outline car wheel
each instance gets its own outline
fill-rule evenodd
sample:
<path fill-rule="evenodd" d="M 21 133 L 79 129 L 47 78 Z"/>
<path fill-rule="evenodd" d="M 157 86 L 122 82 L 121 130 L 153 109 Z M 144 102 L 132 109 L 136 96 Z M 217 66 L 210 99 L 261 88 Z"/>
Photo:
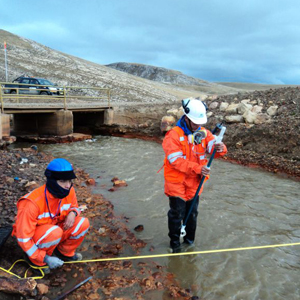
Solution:
<path fill-rule="evenodd" d="M 44 91 L 40 92 L 40 95 L 48 95 L 48 93 Z"/>

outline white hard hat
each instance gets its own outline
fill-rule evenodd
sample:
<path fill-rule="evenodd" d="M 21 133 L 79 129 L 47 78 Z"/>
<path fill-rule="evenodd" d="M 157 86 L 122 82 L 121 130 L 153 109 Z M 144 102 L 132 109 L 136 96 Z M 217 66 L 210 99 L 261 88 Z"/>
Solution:
<path fill-rule="evenodd" d="M 201 125 L 207 123 L 206 109 L 206 105 L 200 100 L 194 99 L 196 98 L 188 98 L 182 100 L 182 104 L 184 112 L 184 113 L 193 123 Z"/>

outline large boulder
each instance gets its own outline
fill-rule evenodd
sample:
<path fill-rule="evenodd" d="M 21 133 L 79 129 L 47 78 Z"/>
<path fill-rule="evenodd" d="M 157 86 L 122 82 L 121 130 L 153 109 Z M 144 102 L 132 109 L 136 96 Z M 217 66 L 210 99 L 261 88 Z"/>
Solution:
<path fill-rule="evenodd" d="M 227 107 L 228 109 L 229 103 L 225 102 L 221 102 L 220 107 L 220 111 L 226 111 Z"/>
<path fill-rule="evenodd" d="M 259 125 L 257 124 L 262 124 L 267 122 L 271 120 L 269 119 L 271 119 L 269 115 L 265 113 L 261 113 L 263 114 L 258 114 L 256 120 L 255 118 L 254 124 Z"/>
<path fill-rule="evenodd" d="M 247 110 L 251 110 L 252 109 L 252 105 L 250 104 L 245 103 L 247 102 L 242 102 L 238 104 L 237 110 L 239 114 L 243 115 Z M 247 100 L 242 100 L 245 101 Z"/>
<path fill-rule="evenodd" d="M 225 116 L 225 121 L 229 123 L 240 123 L 244 122 L 244 117 L 241 115 L 227 115 L 229 116 Z"/>
<path fill-rule="evenodd" d="M 274 116 L 276 115 L 278 110 L 278 106 L 276 105 L 272 105 L 274 106 L 270 106 L 267 110 L 267 114 L 270 116 Z"/>
<path fill-rule="evenodd" d="M 244 118 L 246 123 L 251 124 L 253 124 L 255 121 L 257 117 L 257 114 L 249 110 L 247 110 L 243 115 Z"/>
<path fill-rule="evenodd" d="M 233 103 L 229 105 L 225 111 L 227 114 L 235 114 L 237 113 L 237 109 L 239 104 L 237 104 Z"/>
<path fill-rule="evenodd" d="M 254 105 L 252 109 L 251 110 L 252 112 L 258 114 L 262 112 L 263 106 L 261 105 Z"/>
<path fill-rule="evenodd" d="M 160 125 L 161 132 L 166 132 L 170 130 L 171 129 L 175 126 L 176 120 L 174 117 L 175 116 L 164 116 L 161 121 L 161 127 Z"/>

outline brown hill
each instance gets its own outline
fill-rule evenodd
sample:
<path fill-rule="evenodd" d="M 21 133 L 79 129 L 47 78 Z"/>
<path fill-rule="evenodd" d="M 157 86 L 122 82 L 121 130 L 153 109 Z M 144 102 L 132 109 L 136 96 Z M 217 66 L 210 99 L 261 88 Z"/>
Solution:
<path fill-rule="evenodd" d="M 176 85 L 172 85 L 161 82 L 156 82 L 126 73 L 76 57 L 57 51 L 28 39 L 15 35 L 0 29 L 0 46 L 3 50 L 3 42 L 7 41 L 8 73 L 9 82 L 10 81 L 24 74 L 30 76 L 46 78 L 60 85 L 79 86 L 95 86 L 105 88 L 110 88 L 112 91 L 112 100 L 116 103 L 124 102 L 161 103 L 171 103 L 183 98 L 190 96 L 200 96 L 207 93 L 220 94 L 236 93 L 239 89 L 216 84 L 209 84 L 201 86 L 194 85 L 188 86 Z M 5 72 L 4 55 L 0 55 L 0 81 L 5 81 Z"/>

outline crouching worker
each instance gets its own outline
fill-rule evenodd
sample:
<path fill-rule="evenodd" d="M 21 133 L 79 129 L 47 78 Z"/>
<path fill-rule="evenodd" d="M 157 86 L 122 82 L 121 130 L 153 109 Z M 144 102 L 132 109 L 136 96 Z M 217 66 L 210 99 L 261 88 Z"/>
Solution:
<path fill-rule="evenodd" d="M 32 265 L 41 266 L 48 265 L 49 268 L 44 269 L 44 273 L 50 273 L 49 269 L 54 269 L 62 266 L 65 261 L 74 261 L 82 259 L 82 255 L 75 252 L 83 240 L 89 228 L 89 222 L 87 218 L 81 217 L 74 188 L 72 185 L 72 179 L 76 178 L 72 165 L 66 159 L 58 158 L 51 161 L 46 168 L 45 173 L 47 180 L 45 184 L 20 198 L 17 204 L 17 216 L 13 231 L 13 236 L 16 236 L 18 243 L 23 250 Z"/>

